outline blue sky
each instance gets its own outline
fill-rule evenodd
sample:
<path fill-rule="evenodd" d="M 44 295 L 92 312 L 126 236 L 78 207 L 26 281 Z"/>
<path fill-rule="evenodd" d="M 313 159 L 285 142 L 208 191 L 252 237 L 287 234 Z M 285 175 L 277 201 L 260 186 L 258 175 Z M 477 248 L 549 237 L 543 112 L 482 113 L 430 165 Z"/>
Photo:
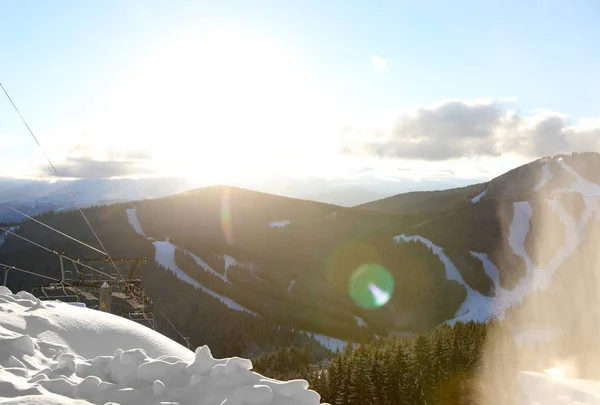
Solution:
<path fill-rule="evenodd" d="M 377 178 L 397 177 L 396 168 L 411 166 L 410 178 L 439 180 L 441 171 L 453 172 L 450 180 L 465 181 L 488 177 L 541 154 L 598 147 L 600 104 L 600 54 L 596 45 L 600 34 L 600 4 L 595 1 L 359 1 L 291 1 L 99 1 L 4 1 L 0 18 L 0 78 L 58 165 L 76 177 L 89 160 L 115 163 L 107 173 L 118 175 L 121 167 L 131 163 L 123 175 L 186 175 L 210 182 L 233 182 L 279 175 L 345 178 L 367 166 Z M 0 176 L 44 176 L 41 157 L 6 101 L 0 97 Z M 436 145 L 457 146 L 452 152 L 434 150 Z M 199 152 L 180 155 L 177 148 Z"/>

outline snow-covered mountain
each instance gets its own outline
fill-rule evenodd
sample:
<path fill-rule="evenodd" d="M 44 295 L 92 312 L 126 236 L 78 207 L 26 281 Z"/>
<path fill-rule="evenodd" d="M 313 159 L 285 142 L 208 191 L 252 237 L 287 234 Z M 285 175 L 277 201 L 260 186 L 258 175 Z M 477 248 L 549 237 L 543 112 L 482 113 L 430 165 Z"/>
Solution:
<path fill-rule="evenodd" d="M 164 285 L 164 290 L 180 288 L 181 282 L 195 291 L 203 292 L 234 311 L 261 318 L 275 319 L 285 325 L 333 340 L 366 339 L 391 333 L 408 333 L 430 328 L 441 323 L 472 320 L 485 321 L 493 317 L 501 318 L 528 298 L 533 292 L 545 290 L 559 274 L 569 274 L 569 259 L 578 255 L 582 245 L 600 224 L 600 158 L 599 154 L 575 154 L 541 159 L 513 170 L 489 182 L 465 188 L 399 197 L 401 203 L 394 208 L 391 199 L 378 211 L 378 202 L 368 207 L 349 208 L 277 196 L 229 187 L 208 187 L 168 197 L 118 204 L 89 211 L 95 226 L 112 247 L 108 250 L 149 257 L 156 272 L 168 272 L 173 278 Z M 387 269 L 395 282 L 389 303 L 378 309 L 364 309 L 348 293 L 349 279 L 360 266 L 373 262 Z M 0 258 L 25 268 L 35 266 L 48 274 L 56 274 L 56 268 L 37 260 L 37 249 L 13 237 L 6 237 L 0 249 Z M 76 235 L 91 243 L 89 232 L 76 213 L 65 212 L 45 217 L 45 221 L 67 233 Z M 19 229 L 19 234 L 69 252 L 75 249 L 35 224 L 25 222 Z M 10 277 L 9 281 L 29 282 Z"/>
<path fill-rule="evenodd" d="M 25 291 L 14 294 L 5 287 L 0 287 L 0 404 L 80 405 L 91 404 L 121 404 L 126 405 L 171 404 L 240 405 L 244 404 L 305 405 L 319 405 L 320 395 L 309 389 L 306 380 L 296 380 L 284 382 L 264 377 L 252 371 L 252 362 L 239 358 L 214 359 L 208 346 L 198 347 L 194 353 L 153 330 L 117 316 L 56 301 L 40 301 Z"/>

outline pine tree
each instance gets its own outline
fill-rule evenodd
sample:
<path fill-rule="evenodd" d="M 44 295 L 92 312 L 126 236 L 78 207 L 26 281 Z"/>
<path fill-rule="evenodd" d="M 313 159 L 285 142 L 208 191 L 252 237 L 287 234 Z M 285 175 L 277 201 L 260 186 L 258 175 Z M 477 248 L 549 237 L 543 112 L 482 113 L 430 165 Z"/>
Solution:
<path fill-rule="evenodd" d="M 370 370 L 368 359 L 362 351 L 361 351 L 356 354 L 352 360 L 352 364 L 348 392 L 348 401 L 349 405 L 369 405 L 374 403 L 374 386 L 371 379 Z"/>
<path fill-rule="evenodd" d="M 371 381 L 372 381 L 374 390 L 373 395 L 373 403 L 380 404 L 384 403 L 384 383 L 386 376 L 387 371 L 383 363 L 382 354 L 383 356 L 383 350 L 378 348 L 370 358 L 370 369 L 369 373 Z"/>

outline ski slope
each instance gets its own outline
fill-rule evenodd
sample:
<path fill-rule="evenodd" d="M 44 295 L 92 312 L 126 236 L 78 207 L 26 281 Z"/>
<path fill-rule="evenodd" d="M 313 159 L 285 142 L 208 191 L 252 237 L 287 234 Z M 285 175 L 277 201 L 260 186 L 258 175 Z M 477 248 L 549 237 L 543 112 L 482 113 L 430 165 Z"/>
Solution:
<path fill-rule="evenodd" d="M 135 207 L 130 209 L 126 209 L 126 213 L 128 218 L 128 221 L 135 231 L 137 233 L 145 237 L 147 237 L 137 217 L 136 209 Z"/>
<path fill-rule="evenodd" d="M 513 203 L 514 212 L 509 229 L 508 244 L 515 253 L 523 259 L 526 265 L 526 273 L 512 290 L 503 289 L 500 285 L 498 268 L 485 253 L 470 252 L 471 255 L 482 261 L 484 270 L 494 283 L 495 291 L 493 297 L 487 297 L 472 289 L 464 280 L 456 267 L 444 252 L 443 248 L 436 245 L 431 241 L 418 235 L 399 235 L 393 238 L 396 243 L 412 241 L 420 242 L 432 250 L 444 264 L 447 279 L 456 281 L 466 287 L 467 297 L 453 318 L 449 323 L 472 320 L 484 322 L 493 317 L 503 318 L 505 310 L 512 305 L 520 302 L 532 291 L 546 288 L 550 282 L 554 273 L 567 258 L 574 253 L 582 241 L 586 223 L 594 216 L 600 216 L 600 186 L 585 179 L 560 158 L 558 162 L 564 170 L 573 175 L 575 180 L 569 187 L 558 190 L 558 192 L 580 193 L 583 197 L 585 206 L 580 219 L 575 222 L 566 211 L 559 200 L 550 199 L 541 201 L 555 212 L 565 228 L 566 235 L 561 249 L 557 249 L 547 265 L 539 268 L 534 265 L 525 248 L 525 242 L 530 229 L 530 222 L 533 212 L 532 205 L 526 201 Z M 549 169 L 544 169 L 543 178 L 548 178 Z"/>
<path fill-rule="evenodd" d="M 361 327 L 367 327 L 367 323 L 361 317 L 355 316 L 354 317 L 356 321 L 358 326 Z"/>
<path fill-rule="evenodd" d="M 195 353 L 151 329 L 121 317 L 56 301 L 40 301 L 25 291 L 14 295 L 6 287 L 0 287 L 0 405 L 83 405 L 100 404 L 119 405 L 175 404 L 184 405 L 240 405 L 245 404 L 302 405 L 316 405 L 320 403 L 320 395 L 309 389 L 305 380 L 283 382 L 267 378 L 251 371 L 253 365 L 248 359 L 236 358 L 215 359 L 207 346 L 198 347 Z"/>
<path fill-rule="evenodd" d="M 533 191 L 537 192 L 538 191 L 548 183 L 552 178 L 552 173 L 548 164 L 545 164 L 542 169 L 542 178 L 538 184 L 533 188 Z"/>
<path fill-rule="evenodd" d="M 347 341 L 342 340 L 328 336 L 314 333 L 306 331 L 302 331 L 312 337 L 317 341 L 323 346 L 333 352 L 339 351 L 343 351 L 347 345 Z"/>
<path fill-rule="evenodd" d="M 229 298 L 215 292 L 203 286 L 196 280 L 191 277 L 176 265 L 175 254 L 177 247 L 168 241 L 156 241 L 152 238 L 147 237 L 137 217 L 135 208 L 131 209 L 127 209 L 127 214 L 129 222 L 137 233 L 144 236 L 153 243 L 155 250 L 155 261 L 160 265 L 171 271 L 181 280 L 191 285 L 205 293 L 219 300 L 233 310 L 244 312 L 257 316 L 258 315 Z M 196 262 L 206 270 L 219 277 L 226 283 L 230 283 L 227 278 L 214 270 L 205 262 L 200 258 L 192 253 L 182 249 L 186 253 L 192 257 Z"/>
<path fill-rule="evenodd" d="M 0 247 L 5 243 L 7 239 L 10 235 L 9 233 L 4 231 L 0 231 Z M 4 228 L 11 232 L 16 232 L 19 228 L 19 226 L 14 226 L 10 227 Z"/>
<path fill-rule="evenodd" d="M 218 299 L 230 308 L 237 311 L 246 312 L 256 316 L 258 315 L 229 298 L 219 294 L 203 286 L 177 266 L 175 259 L 175 252 L 178 247 L 167 241 L 156 241 L 152 243 L 156 249 L 155 259 L 157 263 L 173 272 L 178 278 L 211 296 Z"/>
<path fill-rule="evenodd" d="M 478 203 L 486 194 L 487 193 L 487 189 L 483 191 L 483 192 L 476 196 L 471 199 L 471 203 Z"/>

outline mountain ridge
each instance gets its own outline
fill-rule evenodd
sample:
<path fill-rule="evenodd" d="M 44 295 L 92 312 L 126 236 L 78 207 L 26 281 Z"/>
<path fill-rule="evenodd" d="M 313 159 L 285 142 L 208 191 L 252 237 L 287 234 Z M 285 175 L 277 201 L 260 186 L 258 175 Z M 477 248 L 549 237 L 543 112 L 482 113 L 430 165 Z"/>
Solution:
<path fill-rule="evenodd" d="M 217 295 L 232 300 L 260 317 L 256 322 L 272 322 L 286 327 L 343 339 L 367 339 L 397 331 L 412 332 L 427 329 L 444 322 L 473 319 L 483 321 L 502 314 L 525 298 L 536 285 L 538 272 L 549 280 L 567 258 L 557 259 L 553 253 L 576 254 L 573 227 L 597 226 L 599 186 L 586 178 L 594 179 L 595 162 L 582 162 L 578 159 L 598 159 L 599 154 L 554 157 L 524 165 L 474 189 L 461 188 L 460 203 L 445 210 L 395 213 L 341 207 L 225 186 L 202 188 L 162 198 L 89 208 L 85 211 L 112 254 L 137 255 L 153 258 L 149 272 L 156 280 L 164 278 L 162 285 L 146 278 L 154 293 L 166 299 L 170 291 L 188 291 L 190 301 L 199 300 L 203 293 L 183 285 L 197 284 L 214 293 L 212 298 L 224 305 Z M 357 305 L 348 295 L 348 280 L 356 269 L 366 263 L 375 263 L 387 269 L 395 280 L 395 290 L 389 303 L 378 309 L 367 310 Z M 56 271 L 48 255 L 41 255 L 21 241 L 9 236 L 0 248 L 0 260 L 26 268 L 37 267 L 48 273 Z M 75 212 L 45 213 L 38 219 L 95 246 Z M 27 220 L 19 229 L 19 234 L 43 244 L 75 254 L 84 254 L 82 249 L 64 242 Z M 557 231 L 551 252 L 539 251 L 535 241 L 549 234 L 543 218 L 550 218 Z M 134 208 L 143 235 L 132 226 L 129 213 Z M 545 262 L 552 263 L 552 271 L 542 271 Z M 190 334 L 209 337 L 203 332 L 190 330 Z"/>

